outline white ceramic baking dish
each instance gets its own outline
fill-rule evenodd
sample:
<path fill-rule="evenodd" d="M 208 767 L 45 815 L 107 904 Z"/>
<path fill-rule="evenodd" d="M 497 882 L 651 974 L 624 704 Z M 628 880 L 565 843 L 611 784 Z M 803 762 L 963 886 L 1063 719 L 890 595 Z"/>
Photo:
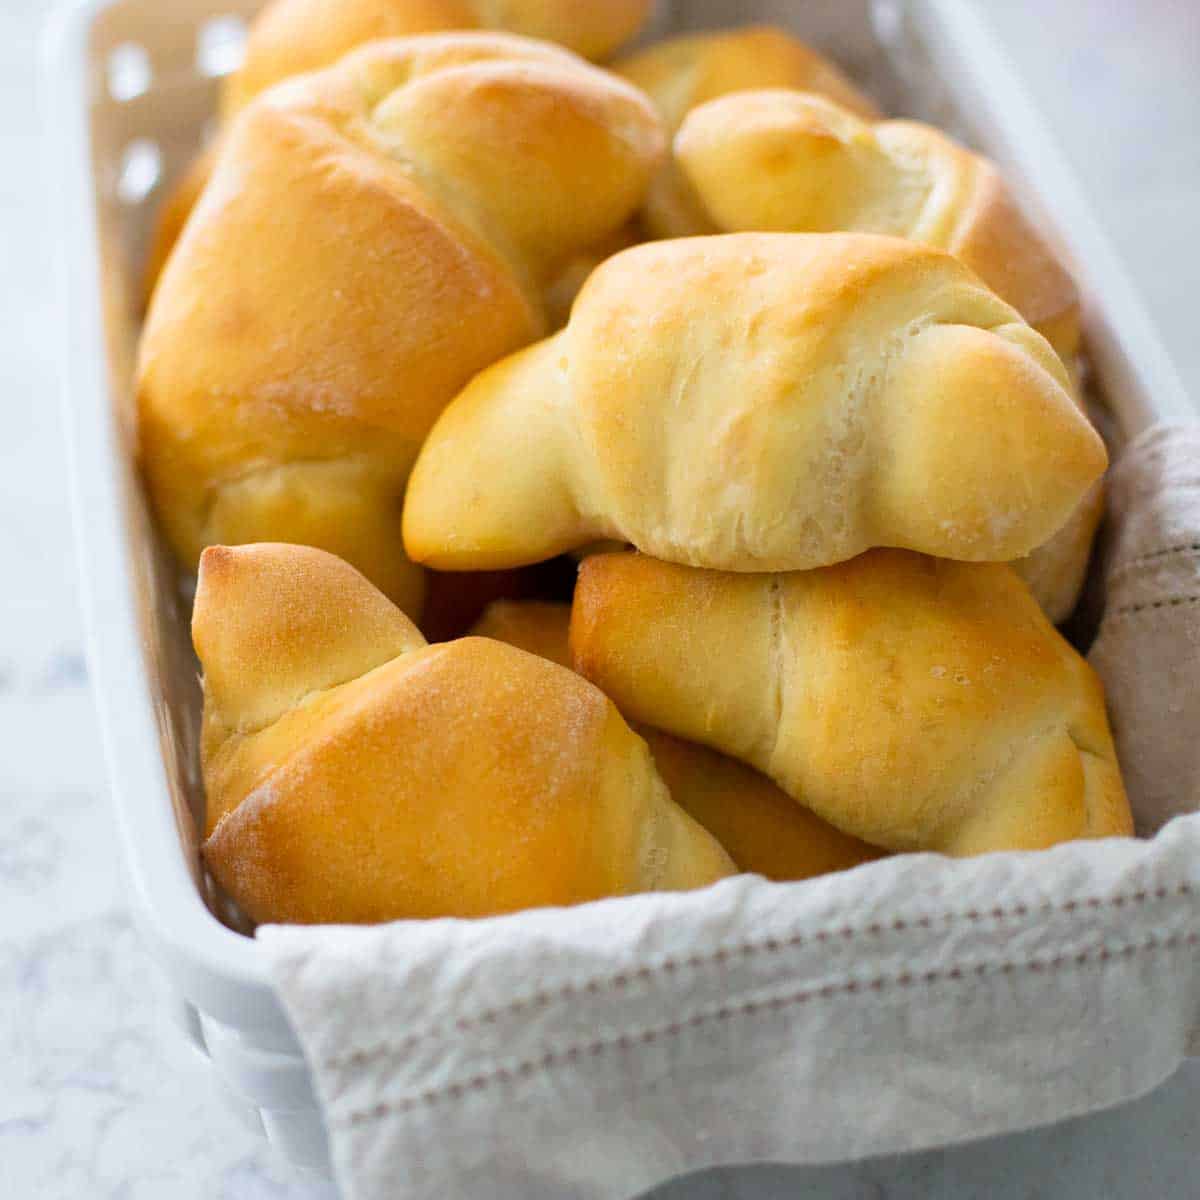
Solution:
<path fill-rule="evenodd" d="M 154 532 L 132 464 L 134 436 L 130 380 L 137 326 L 140 264 L 154 204 L 200 142 L 213 108 L 217 77 L 236 64 L 240 31 L 258 5 L 254 0 L 81 0 L 61 10 L 46 40 L 44 73 L 53 189 L 62 237 L 64 403 L 92 671 L 134 912 L 149 946 L 175 987 L 182 1026 L 215 1068 L 245 1115 L 297 1163 L 327 1167 L 325 1136 L 306 1066 L 253 940 L 220 920 L 221 904 L 199 865 L 194 817 L 202 805 L 195 750 L 199 693 L 187 633 L 187 613 L 173 569 Z M 1088 351 L 1099 393 L 1114 415 L 1117 439 L 1128 438 L 1155 420 L 1194 419 L 1171 365 L 1065 163 L 971 4 L 958 0 L 699 0 L 678 0 L 673 11 L 660 12 L 657 30 L 771 20 L 782 22 L 839 59 L 892 110 L 937 120 L 1002 162 L 1075 269 L 1084 295 Z"/>

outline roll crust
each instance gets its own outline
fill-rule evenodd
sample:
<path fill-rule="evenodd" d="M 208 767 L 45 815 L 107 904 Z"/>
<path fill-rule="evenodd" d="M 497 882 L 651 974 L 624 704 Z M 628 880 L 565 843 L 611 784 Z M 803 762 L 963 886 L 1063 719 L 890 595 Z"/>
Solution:
<path fill-rule="evenodd" d="M 490 604 L 470 630 L 472 636 L 491 638 L 519 648 L 570 669 L 572 665 L 568 639 L 571 609 L 569 604 L 551 602 L 498 600 Z"/>
<path fill-rule="evenodd" d="M 599 685 L 632 720 L 646 722 L 749 763 L 838 829 L 893 851 L 935 850 L 958 856 L 1005 849 L 1037 849 L 1070 839 L 1131 834 L 1132 822 L 1109 730 L 1100 683 L 1085 662 L 1054 629 L 1011 568 L 998 564 L 964 564 L 882 549 L 823 570 L 772 576 L 706 572 L 630 554 L 595 556 L 582 564 L 569 635 L 576 669 Z"/>
<path fill-rule="evenodd" d="M 172 180 L 156 211 L 142 279 L 142 307 L 148 307 L 155 287 L 169 257 L 212 174 L 218 145 L 214 142 L 196 154 L 183 172 Z"/>
<path fill-rule="evenodd" d="M 636 729 L 646 740 L 656 766 L 675 801 L 717 839 L 742 871 L 754 873 L 779 882 L 796 881 L 849 869 L 881 857 L 885 852 L 836 828 L 784 792 L 765 775 L 732 758 L 691 741 L 682 740 L 647 725 L 637 725 Z"/>
<path fill-rule="evenodd" d="M 215 878 L 254 921 L 367 922 L 411 917 L 476 916 L 646 890 L 700 887 L 734 871 L 721 846 L 670 800 L 645 747 L 601 693 L 572 672 L 498 642 L 474 637 L 428 647 L 414 626 L 355 570 L 325 552 L 287 544 L 208 548 L 202 560 L 192 631 L 205 673 L 203 764 L 208 806 L 203 855 Z"/>

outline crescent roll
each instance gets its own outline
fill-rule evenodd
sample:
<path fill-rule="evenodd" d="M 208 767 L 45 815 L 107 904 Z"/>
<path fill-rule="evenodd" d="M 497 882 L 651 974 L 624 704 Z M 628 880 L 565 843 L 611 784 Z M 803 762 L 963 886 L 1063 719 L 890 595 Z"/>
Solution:
<path fill-rule="evenodd" d="M 223 91 L 222 108 L 230 116 L 267 88 L 284 79 L 331 65 L 350 51 L 370 41 L 452 30 L 480 30 L 501 31 L 556 42 L 592 60 L 605 58 L 637 33 L 650 13 L 651 0 L 383 0 L 272 0 L 258 15 L 250 28 L 243 65 L 229 79 Z"/>
<path fill-rule="evenodd" d="M 653 0 L 433 0 L 271 0 L 250 25 L 242 66 L 227 78 L 221 92 L 221 116 L 228 121 L 262 91 L 292 76 L 325 68 L 368 41 L 447 31 L 485 29 L 550 40 L 589 58 L 603 59 L 642 28 Z M 165 261 L 213 170 L 215 145 L 200 153 L 166 195 L 158 212 L 143 283 L 144 298 L 148 301 Z M 553 294 L 548 301 L 553 311 L 559 302 Z M 555 285 L 558 290 L 570 287 L 570 280 Z"/>
<path fill-rule="evenodd" d="M 1078 350 L 1079 298 L 1072 278 L 1022 213 L 993 162 L 964 148 L 931 125 L 905 120 L 870 121 L 826 96 L 791 90 L 740 91 L 697 107 L 685 118 L 674 140 L 675 159 L 717 231 L 833 232 L 850 231 L 885 234 L 923 242 L 954 254 L 1050 341 L 1065 362 Z"/>
<path fill-rule="evenodd" d="M 1021 212 L 995 165 L 926 124 L 898 119 L 873 123 L 825 96 L 785 90 L 762 90 L 721 97 L 692 110 L 683 122 L 674 141 L 674 159 L 713 226 L 724 231 L 857 231 L 896 235 L 928 243 L 954 254 L 1048 339 L 1065 364 L 1073 364 L 1080 342 L 1079 298 L 1072 278 Z M 1096 487 L 1057 535 L 1016 566 L 1053 621 L 1066 619 L 1078 598 L 1103 504 L 1102 488 Z"/>
<path fill-rule="evenodd" d="M 868 119 L 878 115 L 874 105 L 833 63 L 784 30 L 773 26 L 757 25 L 742 28 L 684 35 L 667 39 L 619 60 L 612 69 L 646 92 L 654 102 L 670 135 L 674 134 L 691 108 L 727 94 L 763 87 L 794 88 L 824 94 Z M 671 238 L 717 232 L 692 193 L 688 182 L 672 162 L 666 163 L 654 181 L 641 214 L 642 223 L 653 238 Z"/>
<path fill-rule="evenodd" d="M 958 856 L 1005 849 L 1037 849 L 1070 839 L 1131 834 L 1132 823 L 1096 675 L 1047 620 L 1022 582 L 1007 565 L 959 563 L 881 549 L 825 570 L 754 576 L 703 571 L 629 554 L 598 555 L 583 562 L 574 602 L 570 637 L 575 668 L 603 689 L 628 717 L 702 743 L 755 767 L 829 823 L 861 839 L 894 851 L 934 850 Z"/>
<path fill-rule="evenodd" d="M 645 244 L 608 259 L 585 285 L 566 330 L 480 373 L 443 414 L 423 448 L 409 485 L 404 516 L 405 547 L 413 560 L 446 570 L 498 568 L 534 562 L 598 539 L 619 539 L 663 560 L 737 572 L 808 569 L 842 561 L 874 546 L 894 546 L 962 560 L 1010 561 L 1041 545 L 1064 524 L 1107 464 L 1103 443 L 1073 401 L 1065 369 L 1048 344 L 952 256 L 911 242 L 864 234 L 737 234 Z"/>
<path fill-rule="evenodd" d="M 880 857 L 881 851 L 841 832 L 790 798 L 762 774 L 737 761 L 692 742 L 684 741 L 645 725 L 636 729 L 645 740 L 673 799 L 718 840 L 740 869 L 780 881 L 799 880 L 846 869 Z M 503 641 L 567 666 L 571 665 L 568 637 L 572 606 L 566 604 L 498 601 L 489 606 L 471 633 Z"/>
<path fill-rule="evenodd" d="M 351 566 L 323 551 L 289 544 L 208 548 L 202 559 L 193 620 L 193 640 L 204 670 L 202 762 L 207 799 L 204 858 L 216 879 L 253 921 L 370 922 L 401 918 L 484 915 L 643 891 L 699 887 L 733 873 L 733 865 L 716 841 L 671 801 L 646 748 L 600 691 L 572 672 L 502 643 L 474 637 L 429 647 L 410 621 Z"/>
<path fill-rule="evenodd" d="M 299 77 L 265 94 L 239 116 L 222 142 L 216 169 L 155 290 L 140 350 L 137 378 L 141 455 L 149 490 L 168 539 L 184 564 L 193 568 L 204 545 L 274 540 L 316 545 L 348 559 L 413 616 L 420 607 L 421 574 L 401 553 L 400 516 L 406 478 L 419 446 L 441 410 L 476 371 L 546 332 L 539 284 L 575 252 L 620 226 L 637 207 L 662 146 L 661 132 L 650 106 L 631 86 L 555 47 L 509 36 L 461 33 L 372 43 L 322 73 Z"/>

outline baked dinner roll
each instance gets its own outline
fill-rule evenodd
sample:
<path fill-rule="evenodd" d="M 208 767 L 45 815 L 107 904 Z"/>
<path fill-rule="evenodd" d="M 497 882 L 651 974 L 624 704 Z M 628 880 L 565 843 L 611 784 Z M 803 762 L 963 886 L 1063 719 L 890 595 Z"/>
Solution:
<path fill-rule="evenodd" d="M 1034 849 L 1077 838 L 1128 835 L 1133 830 L 1097 677 L 1041 612 L 1024 584 L 1007 565 L 958 563 L 881 549 L 827 569 L 774 576 L 701 571 L 630 554 L 596 556 L 582 564 L 572 615 L 571 643 L 576 669 L 603 688 L 626 716 L 712 747 L 756 767 L 830 823 L 873 844 L 897 851 L 932 850 L 960 856 L 1000 849 Z"/>
<path fill-rule="evenodd" d="M 344 556 L 413 616 L 419 607 L 420 574 L 401 553 L 400 512 L 405 482 L 418 447 L 442 408 L 476 371 L 545 332 L 539 287 L 570 255 L 618 228 L 638 205 L 661 147 L 661 132 L 650 106 L 632 87 L 558 48 L 513 37 L 465 33 L 372 43 L 326 71 L 297 78 L 269 91 L 241 114 L 223 140 L 215 172 L 155 291 L 141 347 L 138 374 L 141 454 L 151 494 L 169 540 L 185 564 L 194 565 L 203 546 L 273 540 L 316 545 Z"/>
<path fill-rule="evenodd" d="M 656 104 L 669 133 L 674 134 L 691 108 L 720 96 L 752 88 L 797 88 L 824 94 L 868 118 L 878 115 L 874 106 L 834 64 L 782 29 L 758 25 L 735 29 L 678 36 L 657 43 L 615 63 L 613 69 L 646 92 Z M 643 225 L 652 237 L 669 238 L 717 232 L 673 163 L 666 164 L 651 188 L 642 215 Z"/>
<path fill-rule="evenodd" d="M 731 758 L 642 725 L 637 730 L 644 738 L 673 799 L 718 839 L 740 869 L 780 881 L 797 880 L 842 870 L 879 857 L 882 852 L 834 828 L 785 794 L 766 777 Z M 565 604 L 499 601 L 490 605 L 471 632 L 477 636 L 494 638 L 564 665 L 571 665 L 568 637 L 572 606 Z"/>
<path fill-rule="evenodd" d="M 556 42 L 588 58 L 604 59 L 640 30 L 649 13 L 653 0 L 272 0 L 255 19 L 248 36 L 243 66 L 228 79 L 221 101 L 225 113 L 235 112 L 263 90 L 286 78 L 330 66 L 345 54 L 369 41 L 450 30 L 482 30 L 501 31 Z"/>
<path fill-rule="evenodd" d="M 604 58 L 641 28 L 653 0 L 426 0 L 272 0 L 250 26 L 243 66 L 228 78 L 222 92 L 222 116 L 230 118 L 260 92 L 286 78 L 330 66 L 347 53 L 368 41 L 443 31 L 479 29 L 506 31 L 557 42 L 590 58 Z M 213 168 L 212 147 L 201 153 L 167 194 L 157 214 L 143 290 L 148 300 L 167 257 Z"/>
<path fill-rule="evenodd" d="M 608 259 L 585 284 L 565 331 L 479 374 L 441 417 L 423 450 L 408 488 L 404 518 L 405 546 L 413 559 L 442 569 L 486 569 L 530 563 L 600 538 L 621 539 L 660 559 L 740 571 L 809 569 L 849 558 L 873 546 L 897 546 L 964 560 L 1011 560 L 1042 544 L 1066 521 L 1107 463 L 1103 443 L 1069 396 L 1066 371 L 1047 343 L 951 256 L 913 242 L 862 234 L 738 234 L 646 244 Z"/>
<path fill-rule="evenodd" d="M 715 228 L 724 231 L 827 232 L 852 231 L 893 235 L 926 243 L 954 254 L 1050 341 L 1064 361 L 1075 355 L 1079 340 L 1079 300 L 1072 279 L 1017 206 L 993 162 L 962 147 L 932 126 L 913 121 L 887 120 L 872 124 L 825 96 L 791 90 L 746 91 L 714 100 L 689 112 L 674 141 L 674 157 Z"/>
<path fill-rule="evenodd" d="M 601 692 L 572 672 L 502 643 L 475 637 L 428 647 L 413 624 L 351 566 L 320 550 L 289 544 L 209 548 L 203 556 L 193 618 L 193 639 L 204 670 L 202 761 L 207 800 L 204 858 L 217 881 L 255 922 L 367 922 L 416 917 L 477 916 L 649 890 L 685 889 L 705 885 L 733 872 L 733 865 L 716 841 L 671 801 L 646 748 Z"/>
<path fill-rule="evenodd" d="M 1066 364 L 1073 362 L 1080 343 L 1079 302 L 1072 278 L 1021 213 L 994 164 L 960 146 L 930 125 L 896 119 L 873 124 L 824 96 L 784 90 L 760 90 L 721 97 L 694 109 L 685 119 L 674 141 L 675 160 L 713 226 L 726 231 L 858 231 L 897 235 L 928 243 L 956 255 L 1049 340 Z M 1103 507 L 1102 489 L 1096 487 L 1054 539 L 1016 566 L 1053 620 L 1063 620 L 1073 609 L 1084 579 L 1092 541 Z"/>

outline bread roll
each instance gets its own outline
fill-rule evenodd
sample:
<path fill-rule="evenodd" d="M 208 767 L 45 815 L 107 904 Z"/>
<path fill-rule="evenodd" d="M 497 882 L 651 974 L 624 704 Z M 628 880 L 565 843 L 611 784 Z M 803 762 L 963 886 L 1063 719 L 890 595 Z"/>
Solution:
<path fill-rule="evenodd" d="M 954 254 L 1046 337 L 1067 365 L 1073 363 L 1080 341 L 1079 300 L 1072 278 L 1020 211 L 995 166 L 926 124 L 895 120 L 872 124 L 825 96 L 786 90 L 743 91 L 703 104 L 688 114 L 674 141 L 675 160 L 714 227 L 726 231 L 861 231 L 901 236 L 925 242 Z M 1095 486 L 1060 532 L 1016 565 L 1053 621 L 1068 617 L 1082 587 L 1093 538 L 1103 507 L 1102 489 Z"/>
<path fill-rule="evenodd" d="M 751 88 L 797 88 L 824 94 L 868 118 L 878 115 L 874 106 L 834 64 L 782 29 L 759 25 L 744 28 L 678 36 L 659 42 L 616 63 L 613 69 L 644 90 L 655 103 L 670 134 L 674 133 L 692 107 L 721 96 Z M 666 164 L 653 184 L 641 216 L 649 235 L 663 239 L 717 232 L 673 163 Z"/>
<path fill-rule="evenodd" d="M 880 851 L 836 829 L 785 794 L 765 776 L 730 758 L 645 725 L 638 727 L 674 800 L 720 842 L 740 869 L 780 881 L 799 880 L 849 868 L 880 856 Z M 568 604 L 499 601 L 490 605 L 471 633 L 500 640 L 563 665 L 571 665 L 568 638 L 571 610 Z"/>
<path fill-rule="evenodd" d="M 483 30 L 502 31 L 556 42 L 588 58 L 603 59 L 638 32 L 649 14 L 652 0 L 272 0 L 255 19 L 249 34 L 243 66 L 227 81 L 222 102 L 226 114 L 236 112 L 262 91 L 283 79 L 329 66 L 350 51 L 370 41 L 451 30 Z"/>
<path fill-rule="evenodd" d="M 1067 374 L 1047 343 L 951 256 L 910 242 L 863 234 L 740 234 L 647 244 L 610 258 L 590 277 L 563 332 L 480 373 L 444 413 L 421 453 L 408 490 L 404 518 L 405 546 L 413 559 L 443 569 L 486 569 L 530 563 L 600 538 L 622 539 L 664 560 L 737 571 L 808 569 L 847 559 L 873 546 L 897 546 L 964 560 L 1011 560 L 1042 544 L 1064 524 L 1107 463 L 1103 443 L 1069 396 Z"/>
<path fill-rule="evenodd" d="M 1079 339 L 1079 299 L 1073 280 L 1018 207 L 993 162 L 962 147 L 930 125 L 895 119 L 872 123 L 825 96 L 789 90 L 742 91 L 697 107 L 686 117 L 674 140 L 674 157 L 715 228 L 724 231 L 831 232 L 852 231 L 893 235 L 922 242 L 954 254 L 1050 341 L 1065 362 L 1077 352 Z"/>
<path fill-rule="evenodd" d="M 274 0 L 261 11 L 251 26 L 242 67 L 228 78 L 222 93 L 222 114 L 228 120 L 260 92 L 284 79 L 331 65 L 347 53 L 368 41 L 442 31 L 481 29 L 505 31 L 559 43 L 589 58 L 604 58 L 638 31 L 649 13 L 651 0 L 450 0 Z M 157 215 L 143 288 L 147 302 L 161 270 L 213 169 L 212 147 L 199 155 L 167 194 Z M 562 299 L 556 294 L 547 300 L 553 313 Z"/>
<path fill-rule="evenodd" d="M 714 839 L 672 802 L 643 744 L 599 691 L 570 671 L 498 642 L 473 637 L 430 647 L 401 612 L 345 562 L 313 548 L 277 544 L 210 548 L 203 555 L 193 620 L 193 639 L 204 670 L 203 769 L 208 804 L 203 854 L 215 878 L 254 922 L 369 922 L 412 917 L 478 916 L 641 891 L 699 887 L 732 873 L 734 866 Z"/>
<path fill-rule="evenodd" d="M 346 558 L 413 616 L 419 611 L 421 575 L 401 553 L 400 512 L 405 482 L 418 448 L 442 408 L 477 370 L 545 332 L 539 285 L 570 255 L 620 226 L 639 203 L 663 140 L 653 111 L 633 88 L 556 47 L 502 35 L 457 34 L 373 43 L 328 70 L 279 85 L 242 113 L 224 138 L 216 170 L 155 291 L 140 351 L 138 389 L 142 459 L 152 498 L 173 548 L 192 567 L 204 545 L 274 540 L 321 546 Z"/>
<path fill-rule="evenodd" d="M 825 91 L 866 116 L 876 115 L 872 103 L 844 77 L 837 67 L 785 31 L 770 26 L 750 26 L 741 29 L 679 36 L 662 41 L 619 62 L 614 69 L 649 94 L 669 131 L 673 133 L 691 106 L 722 94 L 771 84 Z M 645 237 L 670 238 L 716 232 L 673 162 L 664 163 L 650 188 L 640 219 L 625 230 L 624 245 L 632 246 Z M 571 261 L 548 291 L 547 302 L 555 328 L 565 323 L 575 298 L 593 269 L 622 247 L 609 239 Z"/>
<path fill-rule="evenodd" d="M 1004 849 L 1036 849 L 1074 838 L 1130 835 L 1132 824 L 1096 675 L 1044 617 L 1024 584 L 1007 565 L 958 563 L 882 549 L 823 570 L 775 575 L 745 575 L 697 570 L 630 554 L 596 556 L 582 565 L 572 613 L 571 643 L 576 669 L 599 685 L 627 715 L 752 764 L 836 828 L 893 851 L 933 850 L 959 856 Z"/>

